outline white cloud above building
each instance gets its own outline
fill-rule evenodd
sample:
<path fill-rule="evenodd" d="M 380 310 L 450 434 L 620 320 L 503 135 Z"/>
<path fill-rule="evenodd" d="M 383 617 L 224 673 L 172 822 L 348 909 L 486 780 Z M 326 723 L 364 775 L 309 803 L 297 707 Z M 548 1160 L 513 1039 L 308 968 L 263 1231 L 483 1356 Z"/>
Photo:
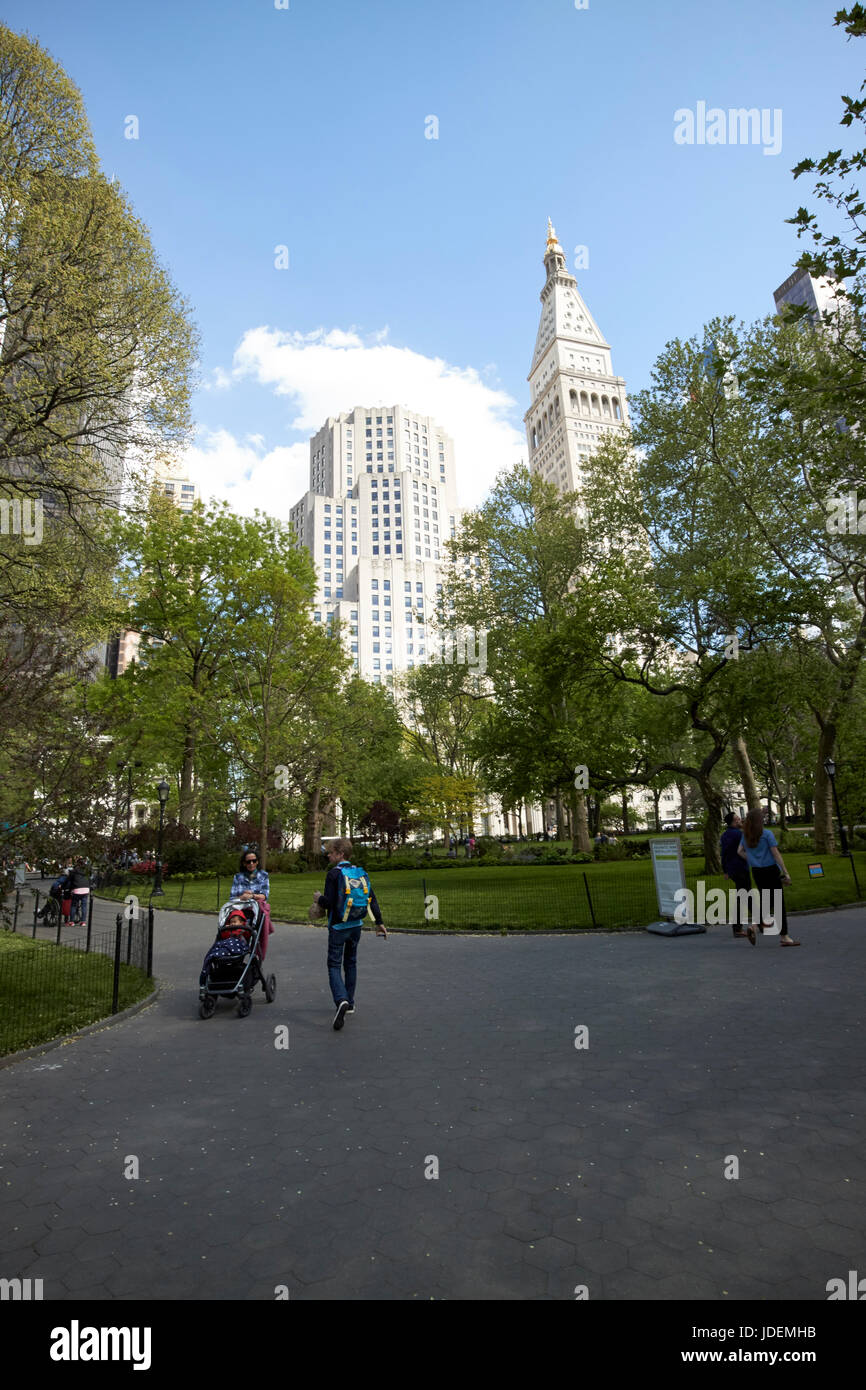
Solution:
<path fill-rule="evenodd" d="M 315 330 L 306 334 L 262 326 L 246 331 L 236 351 L 230 373 L 218 366 L 212 374 L 211 389 L 223 393 L 242 382 L 257 384 L 287 403 L 287 429 L 304 437 L 300 442 L 268 448 L 259 428 L 236 436 L 225 427 L 203 431 L 185 457 L 184 466 L 199 485 L 201 497 L 225 498 L 237 512 L 248 514 L 257 507 L 286 519 L 290 508 L 308 486 L 309 452 L 307 440 L 329 417 L 356 407 L 402 403 L 420 414 L 432 416 L 455 441 L 458 493 L 463 507 L 480 504 L 499 471 L 526 456 L 523 430 L 511 420 L 518 407 L 513 398 L 490 382 L 491 368 L 460 367 L 387 342 L 387 328 L 365 336 L 353 327 Z"/>

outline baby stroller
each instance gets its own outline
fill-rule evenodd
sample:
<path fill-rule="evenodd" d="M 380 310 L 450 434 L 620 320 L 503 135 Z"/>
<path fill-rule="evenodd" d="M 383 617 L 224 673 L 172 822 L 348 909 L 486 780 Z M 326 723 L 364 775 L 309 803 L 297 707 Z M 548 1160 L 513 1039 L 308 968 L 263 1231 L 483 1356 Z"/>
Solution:
<path fill-rule="evenodd" d="M 238 999 L 238 1017 L 246 1017 L 252 1009 L 252 991 L 260 982 L 268 1003 L 273 1002 L 276 992 L 276 978 L 273 973 L 265 977 L 261 968 L 260 949 L 266 916 L 256 899 L 234 899 L 220 908 L 217 938 L 204 958 L 200 980 L 200 1017 L 205 1020 L 214 1014 L 219 997 Z"/>

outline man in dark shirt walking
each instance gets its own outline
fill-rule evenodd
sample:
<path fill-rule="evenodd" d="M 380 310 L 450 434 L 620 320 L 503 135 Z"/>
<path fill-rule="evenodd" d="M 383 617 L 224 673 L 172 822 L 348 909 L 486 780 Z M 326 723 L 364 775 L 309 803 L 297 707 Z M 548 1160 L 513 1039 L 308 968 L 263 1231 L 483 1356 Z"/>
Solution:
<path fill-rule="evenodd" d="M 726 830 L 721 837 L 721 856 L 723 872 L 733 883 L 736 890 L 751 890 L 751 875 L 748 865 L 738 853 L 738 849 L 742 836 L 742 820 L 736 812 L 729 812 L 725 817 Z M 743 928 L 741 917 L 743 902 L 738 896 L 736 902 L 736 910 L 731 924 L 734 937 L 747 937 L 748 933 Z"/>
<path fill-rule="evenodd" d="M 349 908 L 346 920 L 341 920 L 340 907 L 347 908 L 343 882 L 343 869 L 352 867 L 353 845 L 348 839 L 341 838 L 333 842 L 326 852 L 330 866 L 326 876 L 324 893 L 314 893 L 314 900 L 328 911 L 328 968 L 330 985 L 336 1009 L 333 1026 L 336 1031 L 342 1029 L 346 1014 L 353 1014 L 357 972 L 357 949 L 367 908 Z M 369 905 L 373 912 L 378 936 L 388 937 L 378 902 L 370 886 Z"/>

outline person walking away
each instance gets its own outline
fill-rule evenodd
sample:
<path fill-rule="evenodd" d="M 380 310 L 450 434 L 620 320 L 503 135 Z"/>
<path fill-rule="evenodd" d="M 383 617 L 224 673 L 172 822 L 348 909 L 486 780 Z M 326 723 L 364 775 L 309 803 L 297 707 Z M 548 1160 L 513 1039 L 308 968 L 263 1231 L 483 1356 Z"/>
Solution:
<path fill-rule="evenodd" d="M 342 1029 L 346 1015 L 355 1013 L 355 995 L 357 976 L 357 951 L 363 925 L 368 909 L 372 909 L 378 936 L 387 937 L 380 908 L 365 870 L 352 865 L 353 845 L 348 839 L 339 838 L 326 850 L 330 866 L 326 875 L 324 893 L 314 893 L 314 901 L 328 911 L 328 949 L 327 960 L 330 986 L 336 1010 L 333 1025 L 334 1030 Z"/>
<path fill-rule="evenodd" d="M 725 877 L 731 880 L 738 893 L 742 890 L 749 891 L 751 887 L 751 875 L 748 863 L 738 853 L 738 848 L 742 838 L 742 819 L 736 812 L 730 811 L 725 817 L 726 828 L 721 837 L 721 857 L 722 867 Z M 746 938 L 749 934 L 743 929 L 742 910 L 745 901 L 738 896 L 732 926 L 734 938 Z"/>
<path fill-rule="evenodd" d="M 66 894 L 72 898 L 71 919 L 72 924 L 83 924 L 87 918 L 87 912 L 90 889 L 90 878 L 86 871 L 84 860 L 80 857 L 75 860 L 72 868 L 67 876 Z"/>
<path fill-rule="evenodd" d="M 267 952 L 268 938 L 274 929 L 270 919 L 269 898 L 269 876 L 265 870 L 259 868 L 259 861 L 257 853 L 251 849 L 241 854 L 238 871 L 232 881 L 231 898 L 254 899 L 258 901 L 263 911 L 265 920 L 260 938 L 259 957 L 263 961 Z"/>
<path fill-rule="evenodd" d="M 762 810 L 758 808 L 748 811 L 742 833 L 742 839 L 737 853 L 747 861 L 763 900 L 763 890 L 778 892 L 781 903 L 781 946 L 799 946 L 801 942 L 791 939 L 787 929 L 787 915 L 782 888 L 784 883 L 790 884 L 791 880 L 778 849 L 776 839 L 772 832 L 764 827 Z M 749 926 L 747 934 L 752 945 L 756 944 L 755 926 Z M 763 920 L 763 909 L 761 927 L 762 931 L 772 923 Z"/>

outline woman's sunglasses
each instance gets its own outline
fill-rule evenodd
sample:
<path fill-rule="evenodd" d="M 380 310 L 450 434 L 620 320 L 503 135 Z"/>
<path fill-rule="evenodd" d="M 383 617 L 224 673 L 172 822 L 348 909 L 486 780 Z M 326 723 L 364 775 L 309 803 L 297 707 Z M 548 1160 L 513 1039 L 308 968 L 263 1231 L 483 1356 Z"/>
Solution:
<path fill-rule="evenodd" d="M 255 864 L 259 862 L 257 859 L 253 858 L 254 859 L 249 859 L 245 860 L 246 865 L 247 864 Z"/>

